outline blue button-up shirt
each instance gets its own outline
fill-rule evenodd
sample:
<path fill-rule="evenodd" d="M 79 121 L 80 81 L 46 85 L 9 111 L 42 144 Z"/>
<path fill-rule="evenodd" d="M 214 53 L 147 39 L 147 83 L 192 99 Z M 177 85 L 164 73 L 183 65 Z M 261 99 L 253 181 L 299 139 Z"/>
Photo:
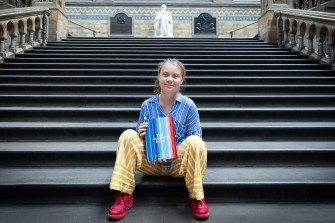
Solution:
<path fill-rule="evenodd" d="M 178 146 L 186 138 L 191 135 L 196 135 L 202 138 L 202 130 L 200 122 L 199 114 L 196 106 L 194 102 L 189 98 L 185 96 L 178 92 L 175 101 L 169 114 L 164 114 L 163 110 L 159 102 L 158 98 L 159 94 L 156 95 L 146 100 L 142 104 L 139 119 L 136 128 L 138 132 L 139 125 L 144 122 L 144 119 L 151 119 L 155 118 L 172 116 L 174 121 L 174 125 L 176 142 Z"/>

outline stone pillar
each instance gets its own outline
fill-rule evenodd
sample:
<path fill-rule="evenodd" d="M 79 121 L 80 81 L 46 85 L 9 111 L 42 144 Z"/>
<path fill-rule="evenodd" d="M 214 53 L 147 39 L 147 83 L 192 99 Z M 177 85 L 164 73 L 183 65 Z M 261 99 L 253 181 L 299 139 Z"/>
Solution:
<path fill-rule="evenodd" d="M 283 45 L 286 46 L 288 45 L 289 41 L 289 31 L 288 30 L 284 30 Z"/>
<path fill-rule="evenodd" d="M 40 6 L 48 8 L 51 12 L 50 16 L 48 18 L 48 31 L 47 35 L 48 37 L 47 39 L 51 41 L 59 41 L 66 38 L 67 37 L 68 29 L 68 19 L 66 15 L 65 14 L 65 0 L 52 0 L 52 2 L 48 2 L 48 0 L 38 0 L 32 4 L 34 5 L 32 6 Z"/>
<path fill-rule="evenodd" d="M 333 45 L 331 44 L 329 44 L 329 64 L 333 66 L 334 66 L 335 58 L 335 50 Z"/>
<path fill-rule="evenodd" d="M 298 38 L 297 47 L 298 51 L 300 51 L 304 49 L 305 47 L 303 39 L 304 39 L 304 35 L 303 34 L 299 34 L 297 40 Z"/>
<path fill-rule="evenodd" d="M 33 30 L 31 30 L 27 33 L 29 33 L 29 42 L 28 43 L 32 46 L 34 46 L 34 37 L 35 31 Z"/>
<path fill-rule="evenodd" d="M 6 38 L 0 38 L 0 57 L 3 57 L 4 58 L 6 54 L 5 51 L 5 46 Z"/>
<path fill-rule="evenodd" d="M 46 13 L 44 13 L 42 19 L 42 45 L 45 46 L 46 46 L 47 40 L 48 39 L 47 34 L 48 25 L 48 21 Z"/>
<path fill-rule="evenodd" d="M 313 53 L 314 53 L 313 42 L 313 37 L 310 36 L 306 38 L 307 40 L 307 54 L 310 55 Z"/>
<path fill-rule="evenodd" d="M 323 43 L 320 38 L 317 38 L 317 43 L 318 47 L 317 52 L 317 59 L 319 59 L 319 60 L 325 56 L 324 51 L 324 47 Z"/>
<path fill-rule="evenodd" d="M 272 42 L 274 43 L 278 41 L 277 36 L 278 36 L 277 27 L 277 20 L 274 14 L 274 11 L 278 9 L 287 8 L 293 8 L 293 0 L 261 0 L 261 16 L 258 21 L 259 38 L 262 40 L 266 42 Z"/>
<path fill-rule="evenodd" d="M 289 36 L 290 34 L 289 40 L 290 38 L 289 44 L 291 49 L 295 47 L 297 43 L 296 44 L 295 35 L 296 37 L 295 33 L 291 32 L 290 32 Z"/>
<path fill-rule="evenodd" d="M 42 40 L 41 42 L 41 29 L 36 29 L 35 32 L 35 42 L 39 44 L 41 44 Z"/>
<path fill-rule="evenodd" d="M 26 34 L 28 33 L 24 32 L 20 32 L 20 39 L 19 46 L 23 49 L 25 49 L 26 45 Z"/>
<path fill-rule="evenodd" d="M 15 54 L 16 52 L 16 45 L 17 35 L 12 35 L 14 36 L 9 36 L 11 37 L 11 41 L 9 49 L 11 49 L 9 50 Z"/>

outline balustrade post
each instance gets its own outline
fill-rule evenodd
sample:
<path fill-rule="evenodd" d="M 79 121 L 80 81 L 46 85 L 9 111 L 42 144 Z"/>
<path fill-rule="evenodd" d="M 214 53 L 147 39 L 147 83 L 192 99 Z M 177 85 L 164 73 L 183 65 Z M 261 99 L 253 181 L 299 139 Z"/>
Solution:
<path fill-rule="evenodd" d="M 330 65 L 332 65 L 333 67 L 335 60 L 335 50 L 333 45 L 331 44 L 329 44 L 329 61 Z"/>
<path fill-rule="evenodd" d="M 285 31 L 282 33 L 284 34 L 283 37 L 283 42 L 284 48 L 289 42 L 289 33 Z"/>
<path fill-rule="evenodd" d="M 26 35 L 27 33 L 26 32 L 22 32 L 21 34 L 20 32 L 20 44 L 19 45 L 24 49 L 26 45 Z"/>
<path fill-rule="evenodd" d="M 281 14 L 280 14 L 278 19 L 277 26 L 278 35 L 277 40 L 278 45 L 281 49 L 283 46 L 283 20 L 281 16 Z"/>
<path fill-rule="evenodd" d="M 14 53 L 15 55 L 16 51 L 16 43 L 17 35 L 15 35 L 11 36 L 11 38 L 10 51 Z"/>
<path fill-rule="evenodd" d="M 5 44 L 6 38 L 0 38 L 0 55 L 1 57 L 5 57 L 5 53 L 6 55 L 5 50 Z"/>
<path fill-rule="evenodd" d="M 47 17 L 46 12 L 43 13 L 42 24 L 42 46 L 46 46 L 47 40 Z M 94 36 L 95 38 L 95 35 Z"/>
<path fill-rule="evenodd" d="M 289 44 L 291 49 L 296 46 L 297 43 L 296 42 L 295 37 L 295 33 L 290 32 L 290 39 Z"/>
<path fill-rule="evenodd" d="M 35 36 L 36 34 L 35 38 L 36 36 L 35 42 L 39 43 L 40 45 L 41 43 L 41 33 L 42 35 L 41 29 L 37 29 L 39 30 L 35 30 Z"/>
<path fill-rule="evenodd" d="M 307 37 L 307 52 L 309 56 L 311 54 L 314 53 L 313 42 L 313 37 Z"/>
<path fill-rule="evenodd" d="M 34 33 L 36 32 L 32 31 L 29 31 L 29 44 L 32 46 L 34 46 Z"/>
<path fill-rule="evenodd" d="M 325 56 L 324 51 L 324 47 L 323 43 L 320 38 L 317 38 L 317 43 L 318 47 L 317 52 L 317 58 L 320 59 L 324 57 Z"/>
<path fill-rule="evenodd" d="M 299 52 L 300 51 L 304 49 L 305 48 L 304 41 L 303 42 L 304 35 L 303 34 L 299 34 L 298 37 L 298 43 L 297 44 Z"/>

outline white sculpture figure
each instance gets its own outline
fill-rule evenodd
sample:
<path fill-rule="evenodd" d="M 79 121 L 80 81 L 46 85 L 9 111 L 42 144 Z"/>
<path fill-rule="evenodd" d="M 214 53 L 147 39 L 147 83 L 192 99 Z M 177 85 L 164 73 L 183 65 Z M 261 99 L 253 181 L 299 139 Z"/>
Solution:
<path fill-rule="evenodd" d="M 161 6 L 161 11 L 157 13 L 155 18 L 154 25 L 155 33 L 155 37 L 173 37 L 173 25 L 172 16 L 170 12 L 166 11 L 167 6 L 164 4 L 162 5 Z"/>

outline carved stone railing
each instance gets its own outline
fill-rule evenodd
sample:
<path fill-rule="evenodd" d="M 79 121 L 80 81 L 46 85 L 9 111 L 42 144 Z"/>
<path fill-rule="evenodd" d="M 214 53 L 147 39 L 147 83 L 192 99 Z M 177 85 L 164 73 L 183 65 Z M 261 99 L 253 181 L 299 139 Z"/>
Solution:
<path fill-rule="evenodd" d="M 9 9 L 1 10 L 0 19 L 0 62 L 6 57 L 12 57 L 16 54 L 25 52 L 23 51 L 34 46 L 45 45 L 47 40 L 47 31 L 48 17 L 50 13 L 49 9 L 40 7 L 30 7 L 26 8 L 14 9 Z"/>
<path fill-rule="evenodd" d="M 335 28 L 335 13 L 330 13 L 291 9 L 282 9 L 274 11 L 277 18 L 277 24 L 278 46 L 289 48 L 293 50 L 298 51 L 302 54 L 306 54 L 313 58 L 319 59 L 323 63 L 329 63 L 334 67 Z"/>
<path fill-rule="evenodd" d="M 327 2 L 329 2 L 329 0 L 294 0 L 293 3 L 293 8 L 295 9 L 299 9 L 306 10 L 314 8 L 318 6 L 319 5 L 323 4 Z"/>

